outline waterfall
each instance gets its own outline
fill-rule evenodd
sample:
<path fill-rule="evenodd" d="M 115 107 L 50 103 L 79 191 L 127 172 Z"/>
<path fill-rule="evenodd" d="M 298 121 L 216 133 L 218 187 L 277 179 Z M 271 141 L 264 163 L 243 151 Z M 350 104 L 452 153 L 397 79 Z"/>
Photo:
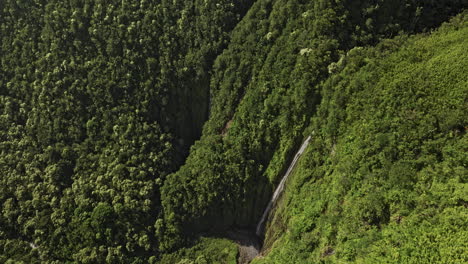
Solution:
<path fill-rule="evenodd" d="M 260 220 L 257 225 L 256 230 L 256 235 L 260 237 L 262 235 L 263 231 L 263 227 L 273 206 L 276 202 L 283 190 L 287 179 L 291 173 L 294 168 L 296 163 L 308 145 L 310 140 L 311 140 L 311 136 L 308 136 L 306 140 L 305 140 L 300 148 L 295 155 L 294 158 L 291 163 L 284 176 L 283 176 L 266 208 Z"/>

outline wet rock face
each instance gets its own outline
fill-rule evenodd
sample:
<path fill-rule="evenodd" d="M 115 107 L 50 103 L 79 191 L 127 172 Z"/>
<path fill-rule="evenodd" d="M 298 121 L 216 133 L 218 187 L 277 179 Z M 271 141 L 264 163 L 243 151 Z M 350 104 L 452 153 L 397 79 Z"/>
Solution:
<path fill-rule="evenodd" d="M 255 257 L 259 255 L 261 247 L 259 239 L 252 231 L 246 230 L 232 230 L 227 233 L 227 237 L 232 240 L 236 242 L 238 245 L 239 252 L 237 264 L 247 264 L 251 262 Z"/>
<path fill-rule="evenodd" d="M 239 245 L 239 251 L 238 264 L 247 264 L 251 262 L 259 253 L 258 249 L 256 248 L 252 245 L 248 245 L 244 246 L 245 245 Z"/>

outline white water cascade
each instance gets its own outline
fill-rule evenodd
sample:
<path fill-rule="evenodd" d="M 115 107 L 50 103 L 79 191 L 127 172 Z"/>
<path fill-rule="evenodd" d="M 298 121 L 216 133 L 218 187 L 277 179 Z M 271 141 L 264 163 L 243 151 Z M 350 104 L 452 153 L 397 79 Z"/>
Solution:
<path fill-rule="evenodd" d="M 273 206 L 276 202 L 283 190 L 287 179 L 291 173 L 295 166 L 299 158 L 302 154 L 308 145 L 311 139 L 310 135 L 303 143 L 302 145 L 295 155 L 294 158 L 291 163 L 285 174 L 277 187 L 262 216 L 256 227 L 256 234 L 259 238 L 262 235 L 265 222 L 266 221 L 271 210 Z"/>

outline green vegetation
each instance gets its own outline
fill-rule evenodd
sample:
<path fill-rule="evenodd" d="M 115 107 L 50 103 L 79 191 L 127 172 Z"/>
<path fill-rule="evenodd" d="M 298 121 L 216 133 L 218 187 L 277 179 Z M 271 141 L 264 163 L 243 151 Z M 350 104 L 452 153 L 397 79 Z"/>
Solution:
<path fill-rule="evenodd" d="M 466 197 L 467 57 L 463 49 L 467 36 L 466 15 L 460 15 L 432 35 L 410 35 L 434 29 L 468 6 L 465 0 L 429 1 L 403 0 L 392 1 L 272 0 L 185 0 L 137 1 L 119 0 L 1 0 L 0 5 L 0 263 L 235 263 L 238 252 L 234 243 L 220 238 L 206 238 L 234 227 L 254 228 L 273 190 L 305 134 L 314 136 L 267 228 L 265 246 L 271 253 L 257 263 L 349 262 L 425 262 L 466 262 Z"/>
<path fill-rule="evenodd" d="M 226 239 L 212 238 L 202 238 L 195 242 L 195 246 L 181 249 L 171 254 L 167 254 L 163 256 L 160 262 L 162 264 L 237 264 L 237 245 L 233 242 Z"/>
<path fill-rule="evenodd" d="M 430 36 L 400 37 L 382 42 L 374 48 L 354 48 L 336 64 L 336 72 L 322 86 L 322 102 L 308 132 L 314 131 L 313 141 L 291 180 L 286 193 L 269 228 L 265 245 L 273 247 L 267 257 L 254 263 L 462 263 L 468 262 L 467 247 L 467 202 L 468 192 L 467 155 L 468 137 L 466 130 L 468 119 L 468 56 L 466 52 L 466 37 L 468 33 L 468 15 L 459 16 Z"/>

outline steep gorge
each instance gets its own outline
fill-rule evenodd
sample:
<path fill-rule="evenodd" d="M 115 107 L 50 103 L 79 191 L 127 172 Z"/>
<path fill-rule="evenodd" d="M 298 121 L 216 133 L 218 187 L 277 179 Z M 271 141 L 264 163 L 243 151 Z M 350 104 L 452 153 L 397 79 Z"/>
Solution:
<path fill-rule="evenodd" d="M 261 215 L 288 164 L 288 160 L 293 154 L 321 99 L 320 85 L 335 69 L 341 56 L 354 46 L 375 44 L 381 39 L 405 32 L 410 33 L 434 27 L 462 8 L 463 3 L 456 1 L 448 3 L 418 3 L 414 1 L 399 1 L 377 4 L 365 1 L 356 2 L 346 1 L 342 2 L 324 1 L 305 2 L 280 0 L 274 1 L 261 0 L 254 3 L 245 17 L 232 32 L 232 41 L 215 62 L 211 82 L 211 108 L 210 117 L 204 127 L 201 139 L 192 146 L 190 156 L 180 170 L 169 176 L 163 188 L 162 199 L 165 217 L 163 225 L 169 237 L 178 237 L 183 240 L 199 232 L 225 230 L 235 227 L 253 229 Z M 435 10 L 440 11 L 439 16 L 433 17 Z"/>

